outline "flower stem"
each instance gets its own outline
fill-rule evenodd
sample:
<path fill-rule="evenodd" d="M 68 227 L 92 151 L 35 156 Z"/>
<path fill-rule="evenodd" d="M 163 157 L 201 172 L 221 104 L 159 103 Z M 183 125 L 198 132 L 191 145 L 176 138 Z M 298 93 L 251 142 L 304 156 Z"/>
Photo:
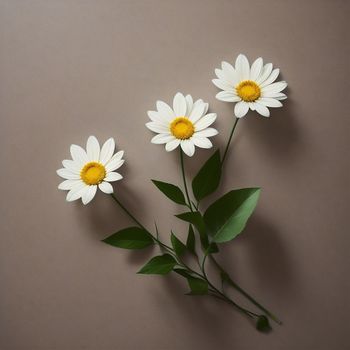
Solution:
<path fill-rule="evenodd" d="M 262 311 L 274 321 L 281 326 L 282 322 L 282 321 L 278 319 L 275 315 L 268 310 L 259 303 L 251 296 L 240 287 L 237 283 L 233 281 L 229 275 L 216 260 L 211 254 L 209 257 L 220 272 L 224 273 L 227 279 L 227 282 L 240 293 L 244 296 Z"/>
<path fill-rule="evenodd" d="M 231 130 L 231 132 L 225 149 L 221 163 L 223 165 L 224 162 L 230 145 L 231 143 L 232 138 L 238 122 L 239 120 L 239 118 L 236 118 L 235 122 Z"/>
<path fill-rule="evenodd" d="M 185 172 L 184 161 L 183 152 L 181 148 L 180 149 L 180 157 L 181 167 L 182 175 L 184 186 L 185 191 L 187 199 L 189 210 L 190 208 L 191 212 L 193 211 L 189 194 L 186 181 Z"/>
<path fill-rule="evenodd" d="M 159 240 L 158 237 L 155 236 L 140 223 L 136 218 L 121 202 L 115 195 L 113 192 L 111 195 L 112 197 L 123 210 L 138 226 L 148 232 L 157 243 L 162 247 L 169 251 L 173 251 L 173 249 Z"/>
<path fill-rule="evenodd" d="M 114 200 L 133 221 L 141 228 L 142 228 L 148 232 L 159 246 L 164 249 L 171 255 L 172 255 L 177 262 L 178 265 L 186 269 L 198 277 L 206 281 L 211 288 L 212 293 L 211 296 L 216 297 L 230 304 L 240 311 L 247 315 L 248 317 L 252 318 L 260 316 L 242 307 L 229 298 L 214 286 L 209 280 L 205 272 L 204 267 L 206 256 L 204 258 L 201 266 L 202 274 L 195 271 L 182 261 L 180 259 L 172 248 L 162 242 L 159 238 L 155 236 L 145 228 L 146 227 L 139 222 L 136 218 L 122 203 L 116 196 L 113 192 L 111 195 Z"/>

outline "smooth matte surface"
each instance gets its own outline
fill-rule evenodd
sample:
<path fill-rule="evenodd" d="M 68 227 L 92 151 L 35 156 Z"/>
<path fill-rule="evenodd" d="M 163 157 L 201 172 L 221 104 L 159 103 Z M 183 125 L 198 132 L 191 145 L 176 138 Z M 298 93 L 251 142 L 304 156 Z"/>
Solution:
<path fill-rule="evenodd" d="M 349 348 L 349 162 L 349 138 L 348 1 L 315 0 L 185 1 L 144 0 L 136 1 L 32 1 L 0 0 L 0 13 L 1 209 L 0 262 L 0 348 L 4 350 L 85 350 L 265 349 L 274 350 L 295 349 L 340 350 Z M 178 90 L 209 102 L 211 110 L 218 113 L 216 145 L 224 145 L 233 121 L 231 105 L 215 100 L 217 89 L 211 82 L 216 67 L 224 60 L 233 61 L 240 52 L 246 53 L 251 60 L 260 56 L 280 67 L 289 86 L 285 108 L 273 110 L 270 120 L 251 113 L 239 123 L 220 193 L 233 187 L 262 186 L 263 192 L 257 210 L 245 233 L 232 243 L 225 245 L 220 259 L 244 286 L 280 316 L 285 323 L 268 335 L 258 334 L 244 317 L 217 301 L 183 296 L 188 287 L 177 277 L 142 276 L 134 274 L 151 255 L 151 251 L 135 253 L 116 249 L 100 243 L 100 239 L 131 223 L 109 197 L 99 193 L 95 201 L 86 207 L 77 202 L 65 203 L 65 193 L 57 190 L 59 179 L 55 172 L 63 159 L 68 157 L 71 142 L 84 145 L 88 136 L 93 133 L 102 141 L 114 135 L 119 148 L 126 151 L 126 165 L 122 170 L 125 179 L 115 187 L 118 194 L 150 229 L 155 218 L 165 238 L 171 226 L 183 237 L 185 227 L 171 215 L 184 210 L 172 204 L 154 188 L 149 179 L 154 178 L 179 183 L 178 153 L 167 154 L 162 147 L 150 144 L 151 134 L 144 126 L 147 110 L 153 109 L 157 99 L 169 101 Z M 187 165 L 192 174 L 210 153 L 201 150 Z"/>

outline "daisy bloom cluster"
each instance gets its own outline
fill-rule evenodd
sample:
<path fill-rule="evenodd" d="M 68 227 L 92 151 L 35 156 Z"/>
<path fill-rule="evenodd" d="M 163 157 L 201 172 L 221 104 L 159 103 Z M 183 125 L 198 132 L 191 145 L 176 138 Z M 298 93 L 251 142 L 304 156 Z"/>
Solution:
<path fill-rule="evenodd" d="M 62 160 L 63 168 L 57 170 L 57 174 L 66 180 L 59 184 L 58 188 L 62 190 L 69 190 L 66 197 L 67 201 L 73 201 L 81 198 L 84 205 L 88 203 L 94 198 L 98 187 L 103 192 L 109 194 L 113 193 L 113 188 L 110 182 L 117 181 L 122 179 L 122 175 L 115 171 L 124 163 L 123 157 L 124 151 L 120 151 L 114 154 L 115 148 L 115 142 L 113 138 L 108 139 L 101 148 L 98 141 L 95 136 L 90 136 L 87 141 L 86 147 L 86 151 L 81 147 L 77 145 L 71 145 L 70 150 L 72 160 Z"/>
<path fill-rule="evenodd" d="M 178 92 L 173 99 L 173 106 L 171 107 L 163 101 L 156 102 L 157 111 L 148 111 L 148 115 L 151 121 L 146 124 L 147 128 L 158 134 L 152 138 L 151 142 L 155 144 L 165 144 L 166 151 L 171 151 L 180 146 L 183 152 L 190 157 L 195 153 L 195 146 L 207 149 L 213 147 L 209 138 L 218 134 L 216 129 L 209 127 L 213 123 L 217 117 L 215 113 L 208 113 L 208 104 L 199 99 L 194 102 L 190 95 L 184 95 Z"/>
<path fill-rule="evenodd" d="M 275 82 L 280 72 L 279 68 L 273 69 L 272 63 L 263 64 L 263 59 L 260 57 L 255 60 L 251 66 L 246 56 L 241 54 L 237 57 L 234 68 L 230 63 L 222 62 L 221 69 L 216 69 L 215 72 L 218 79 L 212 79 L 213 83 L 219 88 L 223 90 L 216 95 L 216 98 L 223 101 L 236 103 L 234 113 L 238 119 L 246 115 L 249 109 L 257 112 L 264 117 L 270 117 L 270 112 L 268 107 L 283 107 L 280 101 L 288 98 L 282 91 L 287 87 L 287 83 L 284 81 Z"/>

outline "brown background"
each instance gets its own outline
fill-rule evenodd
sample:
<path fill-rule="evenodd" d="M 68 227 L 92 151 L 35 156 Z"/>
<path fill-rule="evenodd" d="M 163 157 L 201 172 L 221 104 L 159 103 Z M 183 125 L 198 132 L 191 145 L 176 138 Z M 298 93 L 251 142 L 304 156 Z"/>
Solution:
<path fill-rule="evenodd" d="M 1 152 L 0 349 L 20 349 L 107 350 L 162 349 L 346 349 L 349 345 L 349 249 L 348 210 L 349 93 L 347 23 L 348 1 L 257 0 L 241 1 L 30 1 L 2 0 L 0 10 Z M 216 145 L 224 144 L 232 124 L 232 105 L 215 100 L 217 90 L 211 81 L 221 60 L 232 61 L 241 51 L 251 59 L 260 56 L 280 67 L 289 87 L 285 108 L 273 110 L 270 120 L 250 113 L 238 126 L 220 193 L 234 187 L 261 186 L 263 190 L 259 206 L 244 235 L 224 247 L 220 259 L 244 286 L 280 316 L 285 323 L 268 335 L 258 334 L 244 317 L 217 301 L 183 296 L 187 286 L 177 277 L 142 276 L 134 274 L 151 255 L 151 251 L 132 253 L 101 244 L 98 240 L 131 223 L 108 196 L 101 194 L 88 206 L 65 202 L 65 194 L 57 189 L 59 179 L 55 172 L 63 159 L 68 157 L 70 143 L 84 144 L 90 133 L 102 140 L 114 135 L 119 148 L 126 150 L 126 166 L 121 170 L 126 179 L 116 186 L 117 193 L 149 228 L 156 219 L 166 240 L 171 226 L 184 237 L 184 226 L 171 215 L 184 210 L 172 204 L 152 187 L 150 177 L 180 183 L 177 153 L 167 154 L 162 147 L 150 144 L 151 133 L 143 126 L 147 119 L 146 111 L 153 108 L 157 99 L 170 100 L 178 90 L 208 101 L 212 110 L 218 113 Z M 210 153 L 201 151 L 187 165 L 193 173 Z"/>

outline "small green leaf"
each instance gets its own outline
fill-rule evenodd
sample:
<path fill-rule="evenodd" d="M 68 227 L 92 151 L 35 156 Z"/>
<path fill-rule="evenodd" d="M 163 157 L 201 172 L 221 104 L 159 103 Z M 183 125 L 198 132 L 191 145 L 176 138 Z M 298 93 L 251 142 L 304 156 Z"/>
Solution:
<path fill-rule="evenodd" d="M 220 157 L 220 150 L 217 150 L 204 164 L 192 181 L 192 185 L 193 193 L 198 202 L 213 192 L 218 188 L 220 182 L 221 176 L 221 169 L 222 167 Z"/>
<path fill-rule="evenodd" d="M 192 254 L 197 255 L 195 249 L 195 237 L 192 225 L 189 225 L 188 235 L 186 243 L 186 246 L 187 248 Z"/>
<path fill-rule="evenodd" d="M 190 223 L 194 225 L 198 231 L 199 233 L 202 245 L 205 249 L 209 246 L 208 237 L 206 233 L 205 225 L 203 219 L 201 215 L 198 211 L 194 212 L 186 212 L 181 214 L 175 215 L 177 217 L 182 220 Z"/>
<path fill-rule="evenodd" d="M 271 330 L 271 326 L 270 326 L 268 318 L 264 315 L 260 315 L 257 320 L 256 325 L 256 327 L 259 331 L 264 332 L 269 332 Z"/>
<path fill-rule="evenodd" d="M 213 241 L 219 243 L 226 242 L 231 240 L 241 233 L 245 226 L 247 221 L 255 209 L 260 193 L 260 188 L 243 188 L 245 189 L 232 190 L 220 198 L 211 205 L 209 206 L 204 215 L 204 221 L 210 233 L 213 237 Z"/>
<path fill-rule="evenodd" d="M 121 230 L 114 234 L 106 238 L 102 241 L 110 245 L 121 248 L 128 249 L 141 249 L 149 246 L 154 243 L 153 239 L 149 233 L 145 230 L 141 228 L 137 227 L 131 227 Z"/>
<path fill-rule="evenodd" d="M 160 191 L 177 204 L 186 205 L 186 201 L 183 193 L 180 188 L 175 185 L 168 183 L 160 181 L 155 180 L 151 180 Z"/>
<path fill-rule="evenodd" d="M 141 274 L 157 274 L 164 275 L 168 273 L 173 270 L 174 266 L 176 265 L 176 261 L 172 256 L 168 254 L 164 254 L 164 255 L 157 256 L 151 259 L 138 273 Z"/>
<path fill-rule="evenodd" d="M 191 290 L 188 294 L 189 295 L 203 295 L 208 294 L 208 283 L 204 280 L 198 278 L 192 277 L 188 277 L 187 279 L 189 286 Z"/>
<path fill-rule="evenodd" d="M 179 256 L 183 255 L 186 251 L 186 246 L 175 236 L 173 232 L 171 232 L 171 242 L 174 250 L 177 256 Z"/>

